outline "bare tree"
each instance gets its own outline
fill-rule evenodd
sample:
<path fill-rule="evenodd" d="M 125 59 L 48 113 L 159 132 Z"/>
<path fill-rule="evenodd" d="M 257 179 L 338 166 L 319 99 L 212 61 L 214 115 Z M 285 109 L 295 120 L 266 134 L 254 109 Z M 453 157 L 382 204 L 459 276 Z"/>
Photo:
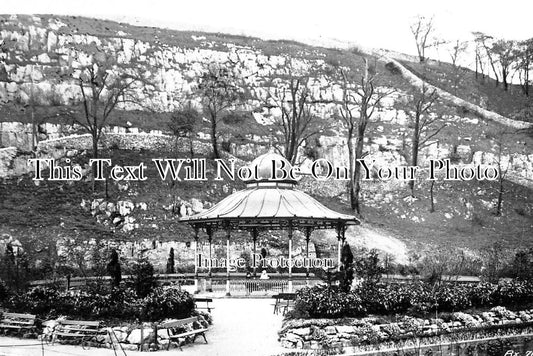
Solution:
<path fill-rule="evenodd" d="M 140 104 L 135 94 L 135 85 L 143 83 L 140 87 L 146 89 L 148 81 L 140 75 L 138 70 L 133 63 L 129 68 L 119 69 L 116 58 L 109 56 L 102 52 L 97 50 L 92 54 L 90 63 L 74 70 L 72 74 L 76 81 L 81 92 L 82 115 L 71 115 L 73 121 L 82 127 L 91 135 L 92 143 L 93 158 L 98 158 L 98 144 L 101 138 L 104 127 L 108 125 L 112 112 L 116 109 L 118 104 L 130 102 Z"/>
<path fill-rule="evenodd" d="M 201 118 L 199 112 L 189 103 L 188 105 L 173 112 L 171 114 L 169 126 L 170 130 L 172 131 L 176 138 L 176 147 L 180 138 L 187 138 L 189 143 L 189 147 L 190 157 L 193 158 L 194 154 L 193 139 L 199 128 L 201 122 Z"/>
<path fill-rule="evenodd" d="M 482 79 L 485 79 L 485 62 L 486 60 L 485 47 L 483 46 L 482 39 L 479 32 L 474 32 L 473 35 L 474 35 L 475 53 L 475 78 L 478 79 L 478 73 L 481 74 Z"/>
<path fill-rule="evenodd" d="M 291 164 L 295 164 L 298 157 L 298 149 L 310 138 L 320 132 L 323 124 L 320 122 L 319 118 L 313 111 L 313 106 L 314 102 L 310 91 L 311 79 L 309 73 L 303 73 L 294 68 L 291 60 L 287 57 L 286 61 L 285 72 L 270 83 L 270 88 L 267 94 L 266 106 L 279 108 L 281 112 L 281 116 L 277 118 L 275 124 L 280 128 L 281 136 L 280 142 L 282 147 L 275 147 Z"/>
<path fill-rule="evenodd" d="M 409 126 L 412 127 L 412 135 L 410 160 L 411 166 L 418 166 L 418 158 L 420 150 L 426 146 L 430 140 L 440 133 L 447 125 L 443 120 L 441 116 L 430 112 L 437 100 L 438 96 L 435 89 L 431 90 L 425 85 L 414 95 L 412 103 L 414 107 L 414 112 L 410 116 L 410 121 Z M 415 179 L 409 180 L 409 187 L 411 191 L 411 195 L 414 196 Z M 434 189 L 432 185 L 431 190 Z"/>
<path fill-rule="evenodd" d="M 484 51 L 484 53 L 489 62 L 496 80 L 496 86 L 500 85 L 499 84 L 499 77 L 497 67 L 497 58 L 493 55 L 492 48 L 492 44 L 494 39 L 492 36 L 485 34 L 481 32 L 473 32 L 476 42 L 480 44 Z"/>
<path fill-rule="evenodd" d="M 523 93 L 527 96 L 529 96 L 530 79 L 530 75 L 531 67 L 533 60 L 533 38 L 518 43 L 517 48 L 517 56 L 516 61 L 517 69 L 519 78 Z"/>
<path fill-rule="evenodd" d="M 495 162 L 497 166 L 499 174 L 498 177 L 498 185 L 496 189 L 497 198 L 495 214 L 497 216 L 501 216 L 502 212 L 502 208 L 503 200 L 505 192 L 505 188 L 504 184 L 508 171 L 510 167 L 510 161 L 505 159 L 506 147 L 506 136 L 513 133 L 502 129 L 488 136 L 491 140 L 495 143 L 497 152 L 496 151 Z"/>
<path fill-rule="evenodd" d="M 452 63 L 454 74 L 454 94 L 456 94 L 460 78 L 461 77 L 459 71 L 460 71 L 460 67 L 458 64 L 459 57 L 467 50 L 468 46 L 468 42 L 456 40 L 453 44 L 448 50 Z"/>
<path fill-rule="evenodd" d="M 435 31 L 434 24 L 434 17 L 427 18 L 419 14 L 413 21 L 410 25 L 411 32 L 414 37 L 416 45 L 418 56 L 421 63 L 427 59 L 426 54 L 426 50 L 432 47 L 438 46 L 442 43 L 433 37 Z"/>
<path fill-rule="evenodd" d="M 500 71 L 501 76 L 505 91 L 507 91 L 509 85 L 508 78 L 513 67 L 515 62 L 516 54 L 516 42 L 511 40 L 506 40 L 500 39 L 495 42 L 492 46 L 491 51 L 498 59 Z"/>
<path fill-rule="evenodd" d="M 457 64 L 459 58 L 468 48 L 468 43 L 469 42 L 465 41 L 456 40 L 448 50 L 450 57 L 453 66 L 455 67 L 459 66 Z"/>
<path fill-rule="evenodd" d="M 360 80 L 359 86 L 355 83 L 357 79 L 354 73 L 340 67 L 339 72 L 341 79 L 342 99 L 338 107 L 338 112 L 341 119 L 347 130 L 347 147 L 349 155 L 349 169 L 350 173 L 349 190 L 351 208 L 360 216 L 361 212 L 359 197 L 361 189 L 361 166 L 360 159 L 364 158 L 364 139 L 367 132 L 367 126 L 371 121 L 376 109 L 380 106 L 382 99 L 391 94 L 391 90 L 381 91 L 376 90 L 375 86 L 375 82 L 377 75 L 375 68 L 369 66 L 367 58 L 363 56 L 364 68 L 364 72 Z"/>
<path fill-rule="evenodd" d="M 210 121 L 211 131 L 211 139 L 214 158 L 220 158 L 218 147 L 219 124 L 226 114 L 228 110 L 240 104 L 244 98 L 244 91 L 241 82 L 241 78 L 234 62 L 228 61 L 224 63 L 210 63 L 201 77 L 198 87 L 198 94 L 200 95 L 203 108 L 207 115 Z"/>

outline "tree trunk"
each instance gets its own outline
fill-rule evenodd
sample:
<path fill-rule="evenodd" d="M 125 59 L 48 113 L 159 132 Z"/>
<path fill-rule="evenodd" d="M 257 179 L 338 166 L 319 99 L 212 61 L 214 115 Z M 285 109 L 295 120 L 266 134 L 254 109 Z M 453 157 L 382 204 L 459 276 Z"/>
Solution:
<path fill-rule="evenodd" d="M 98 141 L 97 134 L 95 133 L 93 134 L 92 135 L 92 144 L 93 158 L 96 159 L 98 158 Z M 96 189 L 96 182 L 95 178 L 96 178 L 95 170 L 95 166 L 94 164 L 91 168 L 92 176 L 92 193 L 94 196 Z"/>
<path fill-rule="evenodd" d="M 475 78 L 477 81 L 478 77 L 478 56 L 476 52 L 475 65 Z"/>
<path fill-rule="evenodd" d="M 98 158 L 98 138 L 96 133 L 92 135 L 92 142 L 93 158 L 96 159 Z"/>
<path fill-rule="evenodd" d="M 192 136 L 189 136 L 189 146 L 191 159 L 193 159 L 194 155 L 194 151 L 193 140 Z"/>
<path fill-rule="evenodd" d="M 220 158 L 219 151 L 218 151 L 217 132 L 216 117 L 214 120 L 212 117 L 211 134 L 211 139 L 214 157 L 215 158 Z"/>
<path fill-rule="evenodd" d="M 360 184 L 361 176 L 361 165 L 358 159 L 362 158 L 363 154 L 364 139 L 364 135 L 366 127 L 366 118 L 362 117 L 358 129 L 356 145 L 355 154 L 355 163 L 353 179 L 353 191 L 354 201 L 352 205 L 353 208 L 358 215 L 361 215 L 361 210 L 359 202 L 359 196 L 361 188 Z"/>
<path fill-rule="evenodd" d="M 529 96 L 529 65 L 526 63 L 523 68 L 519 71 L 518 70 L 519 75 L 520 85 L 524 94 L 524 95 Z M 522 72 L 523 70 L 523 74 L 522 76 Z"/>
<path fill-rule="evenodd" d="M 502 71 L 502 80 L 504 87 L 504 91 L 508 91 L 507 72 L 506 74 L 505 70 L 503 73 Z"/>
<path fill-rule="evenodd" d="M 356 199 L 354 187 L 354 160 L 353 135 L 353 127 L 349 127 L 348 132 L 347 145 L 349 157 L 349 188 L 350 204 L 352 209 L 355 210 L 356 208 Z"/>
<path fill-rule="evenodd" d="M 434 185 L 435 181 L 433 180 L 432 179 L 430 186 L 430 200 L 431 204 L 430 211 L 432 214 L 435 210 L 434 201 Z"/>
<path fill-rule="evenodd" d="M 490 50 L 489 49 L 485 47 L 488 58 L 495 77 L 496 83 L 496 87 L 500 86 L 499 85 L 499 80 L 498 71 L 496 70 L 495 63 L 490 54 Z"/>
<path fill-rule="evenodd" d="M 501 216 L 501 209 L 502 205 L 504 188 L 503 184 L 503 180 L 504 179 L 500 178 L 499 183 L 498 197 L 496 211 L 496 216 Z"/>
<path fill-rule="evenodd" d="M 413 166 L 417 166 L 418 162 L 419 143 L 420 119 L 420 114 L 417 112 L 416 114 L 414 131 L 413 133 L 412 146 L 411 165 Z M 415 176 L 414 178 L 409 181 L 409 187 L 411 191 L 411 196 L 414 197 Z"/>

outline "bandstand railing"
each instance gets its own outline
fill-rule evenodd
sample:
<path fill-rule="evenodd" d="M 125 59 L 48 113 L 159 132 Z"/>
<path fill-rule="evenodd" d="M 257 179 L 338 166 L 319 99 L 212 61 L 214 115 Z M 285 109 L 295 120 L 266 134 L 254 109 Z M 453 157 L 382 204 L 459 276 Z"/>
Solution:
<path fill-rule="evenodd" d="M 269 280 L 255 279 L 230 279 L 230 291 L 231 295 L 247 295 L 251 296 L 258 295 L 268 295 L 287 292 L 289 288 L 288 280 L 284 279 L 273 279 Z M 226 292 L 226 279 L 201 279 L 199 286 L 199 292 L 212 292 L 215 294 L 222 294 Z M 307 280 L 293 280 L 293 292 L 306 286 L 313 286 L 320 282 L 319 280 L 311 279 Z"/>

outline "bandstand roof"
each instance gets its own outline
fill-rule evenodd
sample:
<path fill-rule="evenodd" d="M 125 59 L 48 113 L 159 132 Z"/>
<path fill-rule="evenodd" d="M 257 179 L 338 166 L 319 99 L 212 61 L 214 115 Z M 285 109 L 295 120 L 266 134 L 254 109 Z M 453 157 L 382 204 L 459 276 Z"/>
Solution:
<path fill-rule="evenodd" d="M 300 190 L 295 189 L 296 182 L 288 180 L 272 180 L 270 174 L 273 160 L 291 165 L 280 155 L 271 153 L 261 156 L 254 160 L 250 166 L 252 168 L 256 166 L 258 174 L 256 179 L 248 181 L 246 189 L 233 193 L 206 211 L 189 217 L 181 218 L 179 222 L 186 222 L 196 228 L 203 228 L 249 230 L 256 228 L 275 229 L 286 229 L 290 227 L 297 229 L 305 228 L 318 229 L 339 228 L 348 225 L 355 225 L 360 223 L 354 216 L 338 213 L 326 207 L 315 199 Z"/>

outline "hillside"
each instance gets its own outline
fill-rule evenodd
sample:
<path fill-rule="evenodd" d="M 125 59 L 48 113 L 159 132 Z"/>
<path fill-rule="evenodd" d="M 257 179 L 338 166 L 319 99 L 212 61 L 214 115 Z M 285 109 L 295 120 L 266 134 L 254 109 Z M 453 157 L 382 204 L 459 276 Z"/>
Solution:
<path fill-rule="evenodd" d="M 424 66 L 417 62 L 412 62 L 402 61 L 403 64 L 426 81 L 459 97 L 489 110 L 496 112 L 504 116 L 520 121 L 533 122 L 533 98 L 524 95 L 519 85 L 510 85 L 509 90 L 505 91 L 501 82 L 497 87 L 495 80 L 487 76 L 483 76 L 479 73 L 477 80 L 474 71 L 463 67 L 455 67 L 449 63 L 433 61 L 429 60 Z"/>
<path fill-rule="evenodd" d="M 255 38 L 214 33 L 185 32 L 136 26 L 87 18 L 44 15 L 40 16 L 0 16 L 1 36 L 4 46 L 0 71 L 0 135 L 0 152 L 0 234 L 6 234 L 26 244 L 72 237 L 88 240 L 186 242 L 191 240 L 192 230 L 175 222 L 177 217 L 201 211 L 243 186 L 237 182 L 181 182 L 174 184 L 155 179 L 127 184 L 112 182 L 107 188 L 100 182 L 94 187 L 90 181 L 68 182 L 32 182 L 26 159 L 32 157 L 53 157 L 63 162 L 67 157 L 84 166 L 90 157 L 90 143 L 82 128 L 73 124 L 71 117 L 82 112 L 79 87 L 73 75 L 62 75 L 82 65 L 93 55 L 90 49 L 95 46 L 117 61 L 117 71 L 138 62 L 141 68 L 152 75 L 150 88 L 136 87 L 139 104 L 121 104 L 111 115 L 103 142 L 101 156 L 113 158 L 113 162 L 134 165 L 158 157 L 188 157 L 188 146 L 182 142 L 177 146 L 168 128 L 171 113 L 185 103 L 185 98 L 196 104 L 201 102 L 195 92 L 200 77 L 208 64 L 238 61 L 247 95 L 238 112 L 247 113 L 241 122 L 223 122 L 219 128 L 224 155 L 249 161 L 272 148 L 272 134 L 281 129 L 273 123 L 280 111 L 266 102 L 269 92 L 280 88 L 288 61 L 310 75 L 313 110 L 328 126 L 320 135 L 307 141 L 300 153 L 306 164 L 316 158 L 324 158 L 339 165 L 347 165 L 345 129 L 336 117 L 340 82 L 334 71 L 341 67 L 350 68 L 356 76 L 363 74 L 365 57 L 377 74 L 375 85 L 377 90 L 394 92 L 386 98 L 369 127 L 365 150 L 379 165 L 406 165 L 412 129 L 410 121 L 414 87 L 388 63 L 379 57 L 356 49 L 345 50 L 314 47 L 290 41 L 265 41 Z M 405 182 L 364 182 L 362 191 L 364 236 L 357 236 L 356 229 L 349 233 L 349 238 L 381 236 L 402 241 L 412 251 L 430 251 L 436 246 L 479 251 L 499 241 L 510 249 L 533 247 L 533 137 L 528 132 L 512 130 L 443 100 L 438 100 L 431 113 L 441 116 L 447 125 L 420 153 L 420 166 L 432 158 L 449 159 L 460 166 L 494 163 L 499 150 L 494 137 L 506 130 L 501 142 L 503 161 L 507 167 L 501 216 L 494 215 L 498 191 L 497 181 L 436 182 L 434 189 L 435 212 L 430 212 L 429 183 L 423 180 L 417 181 L 416 198 L 411 200 Z M 449 64 L 431 62 L 424 67 L 417 63 L 402 61 L 403 65 L 424 80 L 463 99 L 513 119 L 532 122 L 528 113 L 530 102 L 514 88 L 506 94 L 487 81 L 476 81 L 472 72 L 462 68 L 460 76 Z M 345 184 L 341 182 L 319 182 L 309 179 L 299 184 L 301 188 L 332 209 L 350 213 Z M 205 119 L 194 140 L 198 157 L 210 158 L 210 127 Z M 312 237 L 318 249 L 327 254 L 335 240 L 326 233 Z M 40 141 L 36 150 L 32 150 L 33 121 Z M 237 242 L 247 241 L 247 235 L 237 235 Z M 149 166 L 149 176 L 156 176 L 154 166 Z M 36 247 L 42 253 L 48 249 Z"/>

